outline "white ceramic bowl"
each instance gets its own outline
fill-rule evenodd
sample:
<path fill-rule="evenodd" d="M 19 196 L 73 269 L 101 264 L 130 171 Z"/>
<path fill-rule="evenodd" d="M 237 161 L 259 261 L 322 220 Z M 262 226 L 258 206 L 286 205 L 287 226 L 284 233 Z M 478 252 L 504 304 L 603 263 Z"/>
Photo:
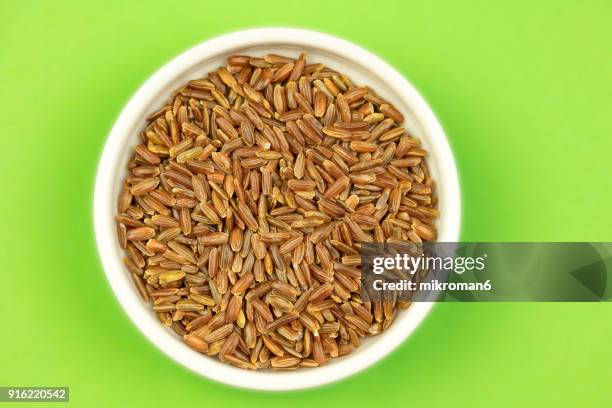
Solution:
<path fill-rule="evenodd" d="M 360 47 L 336 37 L 308 30 L 283 28 L 262 28 L 231 33 L 202 43 L 178 56 L 158 71 L 136 92 L 120 115 L 107 140 L 98 168 L 94 201 L 94 222 L 98 250 L 108 280 L 122 307 L 142 333 L 156 346 L 172 359 L 202 376 L 233 386 L 263 390 L 291 390 L 308 388 L 336 381 L 351 375 L 375 363 L 394 349 L 411 334 L 432 308 L 432 303 L 416 303 L 400 314 L 389 329 L 378 336 L 364 339 L 361 346 L 350 355 L 343 358 L 333 359 L 324 367 L 286 372 L 263 371 L 253 372 L 235 368 L 198 353 L 187 347 L 175 333 L 162 326 L 148 304 L 142 301 L 122 263 L 122 252 L 116 240 L 116 225 L 114 219 L 119 191 L 126 174 L 125 165 L 138 141 L 140 131 L 145 125 L 145 117 L 162 106 L 173 90 L 184 84 L 187 80 L 200 77 L 222 65 L 230 54 L 260 55 L 274 53 L 297 56 L 302 50 L 307 50 L 309 61 L 321 62 L 346 74 L 358 84 L 367 84 L 383 97 L 389 100 L 406 115 L 406 128 L 420 137 L 429 154 L 430 171 L 436 181 L 441 216 L 438 223 L 439 241 L 458 241 L 460 224 L 460 193 L 455 161 L 442 128 L 426 102 L 409 82 L 393 68 L 376 56 Z"/>

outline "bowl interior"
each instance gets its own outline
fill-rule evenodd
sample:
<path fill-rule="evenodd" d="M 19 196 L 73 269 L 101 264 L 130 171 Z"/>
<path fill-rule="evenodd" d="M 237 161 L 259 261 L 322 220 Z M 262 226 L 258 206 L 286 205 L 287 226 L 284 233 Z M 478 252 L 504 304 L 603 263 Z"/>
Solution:
<path fill-rule="evenodd" d="M 320 62 L 345 74 L 359 85 L 368 85 L 381 96 L 394 104 L 406 117 L 405 126 L 412 134 L 421 138 L 424 147 L 429 153 L 428 162 L 431 174 L 436 182 L 441 216 L 438 223 L 440 241 L 455 241 L 458 237 L 458 187 L 453 159 L 441 129 L 430 110 L 417 92 L 393 70 L 394 77 L 389 78 L 384 69 L 392 69 L 364 50 L 332 37 L 325 36 L 325 41 L 313 45 L 301 36 L 273 36 L 276 40 L 255 35 L 235 36 L 232 40 L 223 41 L 227 36 L 201 45 L 179 56 L 152 77 L 136 94 L 121 115 L 110 136 L 100 164 L 96 189 L 95 218 L 98 245 L 105 270 L 115 293 L 123 307 L 145 336 L 172 358 L 200 374 L 228 384 L 242 387 L 271 390 L 305 388 L 337 380 L 368 366 L 397 346 L 420 322 L 432 306 L 428 303 L 417 303 L 399 314 L 393 325 L 379 336 L 364 338 L 361 346 L 348 356 L 332 360 L 324 367 L 286 372 L 261 371 L 251 372 L 229 366 L 192 350 L 172 331 L 161 326 L 151 308 L 139 296 L 121 262 L 122 251 L 115 238 L 114 212 L 122 183 L 127 174 L 125 165 L 139 140 L 139 132 L 146 124 L 146 116 L 162 107 L 173 91 L 192 79 L 203 77 L 225 63 L 228 56 L 234 54 L 263 55 L 271 52 L 296 57 L 303 51 L 308 52 L 308 61 Z"/>

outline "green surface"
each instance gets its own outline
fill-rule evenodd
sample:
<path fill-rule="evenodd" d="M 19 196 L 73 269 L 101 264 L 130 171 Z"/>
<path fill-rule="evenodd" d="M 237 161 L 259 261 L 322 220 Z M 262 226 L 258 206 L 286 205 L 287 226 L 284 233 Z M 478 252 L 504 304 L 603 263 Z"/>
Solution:
<path fill-rule="evenodd" d="M 612 363 L 612 304 L 440 304 L 416 333 L 387 359 L 363 373 L 337 384 L 301 393 L 269 394 L 233 389 L 205 380 L 172 362 L 142 337 L 116 303 L 98 262 L 92 230 L 91 209 L 95 169 L 106 135 L 128 98 L 149 75 L 175 55 L 207 38 L 241 28 L 272 25 L 302 26 L 336 34 L 372 50 L 398 68 L 420 89 L 444 124 L 458 161 L 463 193 L 463 239 L 469 241 L 573 240 L 612 241 L 611 189 L 612 112 L 611 3 L 607 1 L 558 2 L 554 1 L 486 1 L 352 2 L 308 1 L 314 11 L 299 12 L 301 2 L 215 2 L 185 0 L 180 2 L 0 2 L 1 151 L 2 283 L 0 303 L 4 326 L 0 338 L 0 385 L 70 385 L 71 406 L 266 406 L 405 406 L 609 406 L 612 402 L 610 370 Z"/>

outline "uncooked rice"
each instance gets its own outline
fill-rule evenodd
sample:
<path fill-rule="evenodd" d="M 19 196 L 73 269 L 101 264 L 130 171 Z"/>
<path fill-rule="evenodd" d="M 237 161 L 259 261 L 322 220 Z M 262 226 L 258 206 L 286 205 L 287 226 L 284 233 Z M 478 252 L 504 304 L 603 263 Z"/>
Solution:
<path fill-rule="evenodd" d="M 161 323 L 176 332 L 190 348 L 240 368 L 286 370 L 324 365 L 332 358 L 348 355 L 360 344 L 362 337 L 379 334 L 391 325 L 399 311 L 411 305 L 402 301 L 365 302 L 360 299 L 360 249 L 363 242 L 427 241 L 436 239 L 437 202 L 420 140 L 402 127 L 404 115 L 366 86 L 358 86 L 342 74 L 319 63 L 308 63 L 304 52 L 296 58 L 270 54 L 262 57 L 231 55 L 227 65 L 178 89 L 164 107 L 150 115 L 128 166 L 129 172 L 119 197 L 117 221 L 119 244 L 125 251 L 124 263 L 144 301 L 150 302 Z"/>

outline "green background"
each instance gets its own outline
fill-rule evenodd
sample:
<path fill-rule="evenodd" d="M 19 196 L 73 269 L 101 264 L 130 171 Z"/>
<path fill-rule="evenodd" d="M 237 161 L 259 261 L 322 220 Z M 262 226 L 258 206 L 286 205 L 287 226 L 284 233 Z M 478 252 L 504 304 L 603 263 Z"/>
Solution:
<path fill-rule="evenodd" d="M 0 299 L 3 327 L 0 337 L 0 385 L 70 385 L 71 405 L 78 406 L 285 406 L 352 406 L 382 404 L 389 406 L 525 406 L 603 406 L 612 404 L 610 368 L 612 364 L 612 304 L 440 304 L 412 337 L 385 360 L 365 372 L 333 385 L 298 393 L 268 394 L 230 388 L 205 380 L 172 362 L 143 338 L 116 303 L 98 262 L 92 229 L 92 195 L 96 165 L 108 131 L 129 98 L 147 77 L 176 54 L 210 37 L 241 28 L 274 25 L 307 27 L 342 36 L 372 50 L 403 72 L 425 96 L 444 125 L 458 161 L 463 193 L 463 241 L 612 241 L 611 189 L 612 113 L 611 3 L 607 1 L 425 1 L 395 2 L 356 0 L 344 2 L 196 1 L 21 2 L 2 0 L 0 7 L 0 145 L 2 273 Z"/>

